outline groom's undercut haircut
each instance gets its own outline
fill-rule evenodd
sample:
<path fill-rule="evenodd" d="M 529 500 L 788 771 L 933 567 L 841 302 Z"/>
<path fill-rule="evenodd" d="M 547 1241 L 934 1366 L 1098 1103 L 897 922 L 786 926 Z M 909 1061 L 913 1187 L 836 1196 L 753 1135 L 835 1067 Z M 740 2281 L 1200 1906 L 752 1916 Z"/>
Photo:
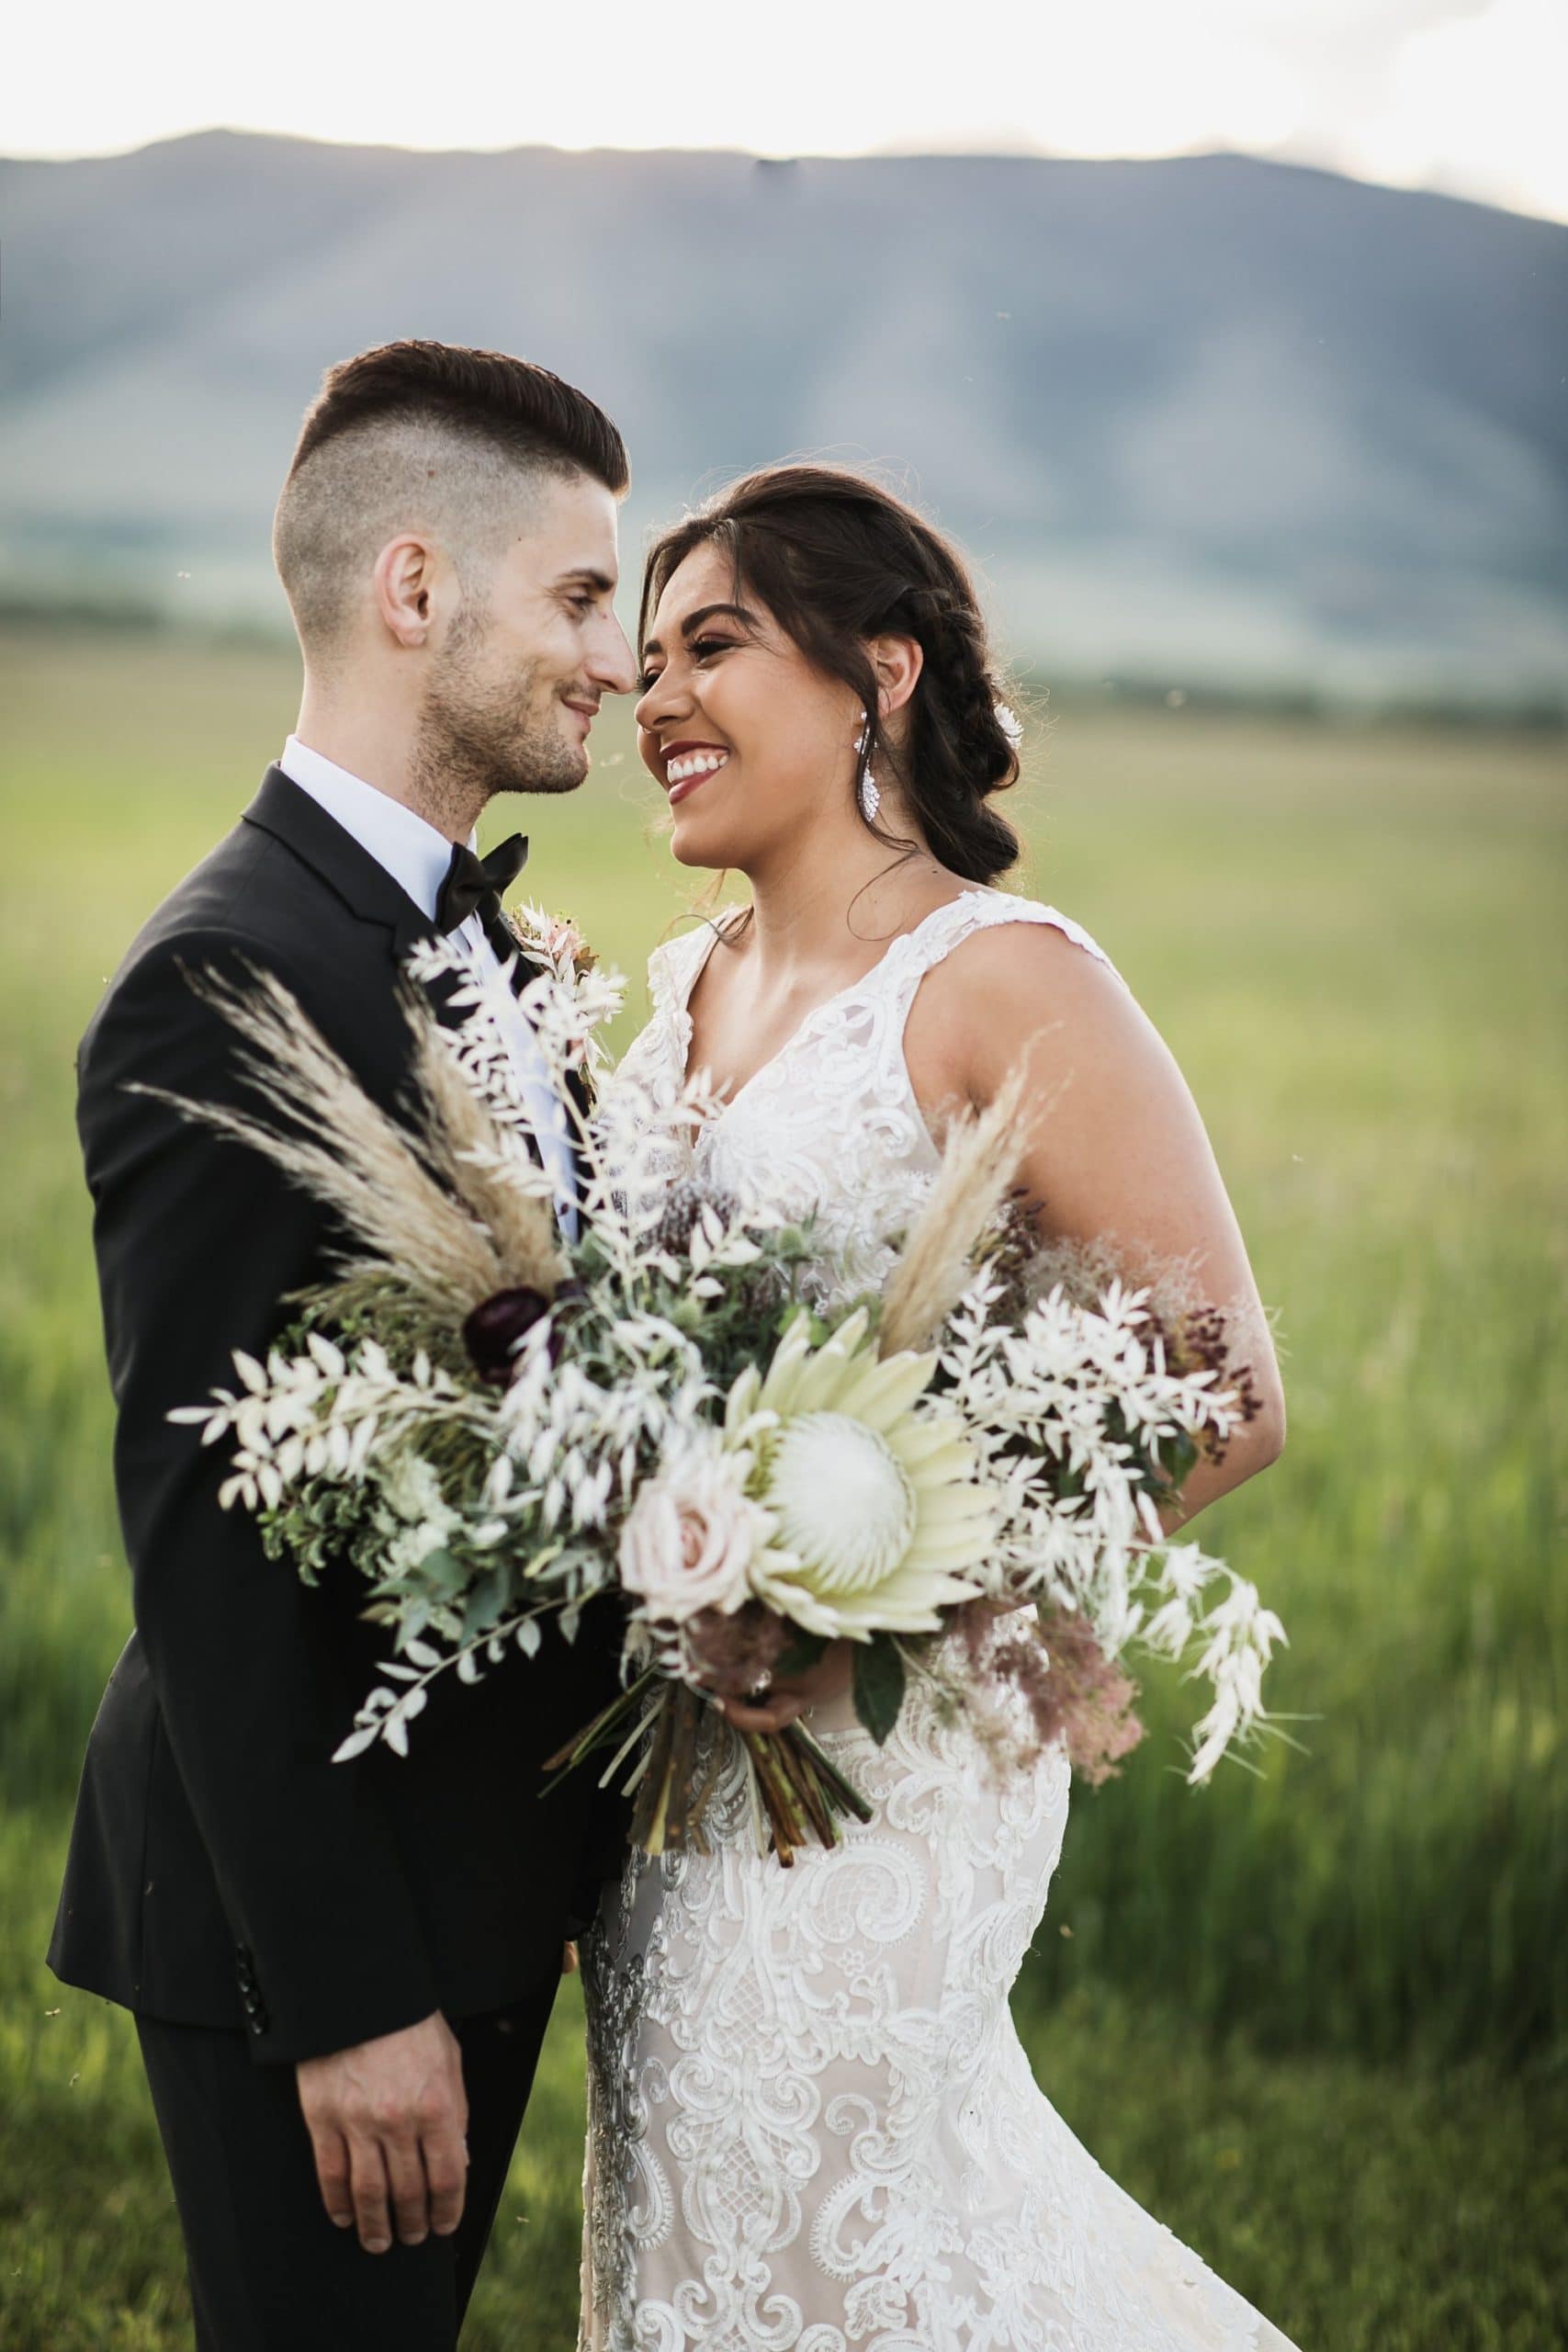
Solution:
<path fill-rule="evenodd" d="M 426 532 L 450 554 L 466 599 L 482 599 L 491 566 L 535 505 L 545 481 L 587 475 L 621 497 L 630 482 L 626 448 L 617 429 L 592 400 L 548 370 L 509 354 L 407 339 L 370 349 L 331 368 L 303 425 L 274 519 L 274 558 L 306 652 L 327 658 L 341 641 L 356 592 L 379 549 L 402 530 Z"/>

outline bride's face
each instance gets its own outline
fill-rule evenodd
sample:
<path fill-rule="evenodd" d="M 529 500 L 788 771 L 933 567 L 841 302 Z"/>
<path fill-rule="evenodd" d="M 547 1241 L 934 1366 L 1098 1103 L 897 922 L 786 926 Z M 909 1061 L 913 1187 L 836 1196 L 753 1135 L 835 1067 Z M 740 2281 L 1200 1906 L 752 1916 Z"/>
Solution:
<path fill-rule="evenodd" d="M 662 591 L 643 650 L 642 693 L 636 712 L 640 756 L 670 800 L 674 857 L 686 865 L 752 871 L 810 828 L 852 825 L 861 706 L 847 685 L 817 671 L 765 609 L 749 594 L 738 602 L 732 562 L 717 547 L 700 546 L 679 566 Z"/>

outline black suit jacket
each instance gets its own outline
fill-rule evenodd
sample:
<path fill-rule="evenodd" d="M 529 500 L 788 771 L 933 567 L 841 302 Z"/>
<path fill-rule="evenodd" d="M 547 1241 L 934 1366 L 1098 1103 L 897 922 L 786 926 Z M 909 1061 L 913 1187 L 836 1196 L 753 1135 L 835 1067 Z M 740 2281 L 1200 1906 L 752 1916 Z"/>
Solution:
<path fill-rule="evenodd" d="M 401 2028 L 431 2013 L 474 2014 L 521 1997 L 558 1967 L 561 1939 L 597 1872 L 612 1869 L 621 1819 L 582 1771 L 541 1798 L 541 1761 L 615 1690 L 615 1627 L 589 1616 L 573 1645 L 551 1630 L 535 1661 L 514 1656 L 475 1688 L 436 1687 L 402 1759 L 380 1746 L 349 1764 L 330 1761 L 389 1645 L 356 1615 L 365 1592 L 347 1569 L 310 1589 L 264 1553 L 254 1519 L 216 1501 L 230 1452 L 165 1416 L 232 1382 L 231 1350 L 263 1355 L 291 1314 L 284 1296 L 322 1274 L 333 1220 L 254 1149 L 219 1137 L 127 1084 L 256 1107 L 235 1070 L 236 1033 L 188 986 L 187 970 L 275 971 L 378 1102 L 392 1108 L 405 1084 L 411 1041 L 393 988 L 400 955 L 433 928 L 392 877 L 306 794 L 273 767 L 240 824 L 164 901 L 134 943 L 87 1029 L 78 1055 L 79 1108 L 117 1424 L 114 1467 L 137 1626 L 107 1688 L 88 1747 L 50 1964 L 63 1980 L 168 2021 L 244 2028 L 258 2058 L 292 2062 Z"/>

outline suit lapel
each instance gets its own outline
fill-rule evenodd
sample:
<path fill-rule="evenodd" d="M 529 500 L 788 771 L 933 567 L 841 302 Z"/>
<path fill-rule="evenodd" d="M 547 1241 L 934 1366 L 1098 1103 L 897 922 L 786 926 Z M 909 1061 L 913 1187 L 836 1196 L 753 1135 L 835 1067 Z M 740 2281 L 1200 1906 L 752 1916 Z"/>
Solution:
<path fill-rule="evenodd" d="M 419 907 L 386 868 L 343 826 L 275 764 L 267 769 L 253 802 L 244 811 L 241 821 L 274 837 L 308 865 L 328 885 L 355 919 L 375 923 L 395 933 L 414 925 L 412 935 L 432 935 L 432 929 Z"/>
<path fill-rule="evenodd" d="M 276 764 L 268 768 L 256 795 L 241 820 L 277 838 L 326 881 L 355 919 L 378 924 L 389 933 L 389 951 L 400 974 L 411 948 L 440 937 L 433 922 L 379 862 Z M 508 980 L 515 996 L 542 968 L 527 953 L 519 933 L 502 910 L 505 937 L 491 936 L 498 954 L 513 957 Z M 447 987 L 439 983 L 426 990 L 443 1025 L 455 1025 Z M 586 1116 L 591 1096 L 580 1072 L 568 1075 L 567 1089 L 581 1115 Z M 574 1147 L 578 1194 L 581 1197 L 581 1165 Z M 530 1132 L 529 1146 L 538 1159 L 537 1146 Z"/>

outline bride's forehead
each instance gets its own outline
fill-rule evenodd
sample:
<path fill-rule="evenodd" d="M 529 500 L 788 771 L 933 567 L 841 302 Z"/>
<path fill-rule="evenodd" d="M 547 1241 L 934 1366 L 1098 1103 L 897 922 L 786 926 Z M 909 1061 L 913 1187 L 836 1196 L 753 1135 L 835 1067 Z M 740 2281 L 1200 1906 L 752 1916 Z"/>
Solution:
<path fill-rule="evenodd" d="M 732 598 L 736 585 L 735 564 L 730 553 L 711 541 L 700 544 L 681 561 L 665 583 L 657 604 L 657 624 L 678 628 L 684 616 L 707 603 Z"/>

